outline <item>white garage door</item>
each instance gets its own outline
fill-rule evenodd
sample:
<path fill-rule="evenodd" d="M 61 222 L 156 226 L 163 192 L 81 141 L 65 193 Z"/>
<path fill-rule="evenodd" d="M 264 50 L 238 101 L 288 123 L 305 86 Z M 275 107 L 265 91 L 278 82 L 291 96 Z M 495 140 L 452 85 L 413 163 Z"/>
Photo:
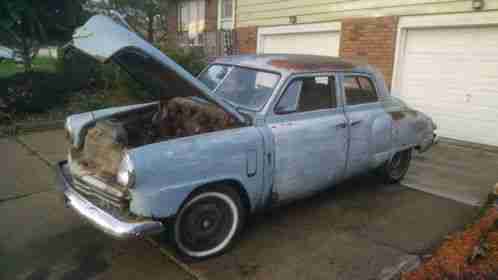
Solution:
<path fill-rule="evenodd" d="M 399 74 L 399 88 L 402 98 L 414 107 L 427 113 L 434 118 L 439 127 L 439 134 L 446 137 L 467 141 L 492 145 L 498 145 L 498 27 L 473 27 L 467 28 L 409 29 L 406 34 L 406 41 Z"/>
<path fill-rule="evenodd" d="M 338 56 L 339 54 L 340 32 L 330 31 L 332 32 L 313 32 L 305 33 L 283 34 L 273 34 L 263 35 L 260 40 L 262 39 L 260 53 L 280 53 L 303 54 L 323 55 L 330 56 Z"/>

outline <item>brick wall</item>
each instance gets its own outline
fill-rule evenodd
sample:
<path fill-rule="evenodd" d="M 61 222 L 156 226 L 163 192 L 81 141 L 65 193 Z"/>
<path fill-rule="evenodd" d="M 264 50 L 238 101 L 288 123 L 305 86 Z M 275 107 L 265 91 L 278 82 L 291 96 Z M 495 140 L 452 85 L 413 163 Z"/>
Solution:
<path fill-rule="evenodd" d="M 256 53 L 257 49 L 257 27 L 242 27 L 240 28 L 236 28 L 235 33 L 236 33 L 235 46 L 235 53 L 242 54 L 252 54 Z"/>
<path fill-rule="evenodd" d="M 206 0 L 206 24 L 205 31 L 207 32 L 216 31 L 217 29 L 217 20 L 218 4 L 218 0 Z"/>
<path fill-rule="evenodd" d="M 382 72 L 389 87 L 390 87 L 393 72 L 394 54 L 396 39 L 396 35 L 397 17 L 379 17 L 377 18 L 369 18 L 343 19 L 342 24 L 340 52 L 340 56 L 346 58 L 354 59 L 368 63 L 376 67 Z"/>

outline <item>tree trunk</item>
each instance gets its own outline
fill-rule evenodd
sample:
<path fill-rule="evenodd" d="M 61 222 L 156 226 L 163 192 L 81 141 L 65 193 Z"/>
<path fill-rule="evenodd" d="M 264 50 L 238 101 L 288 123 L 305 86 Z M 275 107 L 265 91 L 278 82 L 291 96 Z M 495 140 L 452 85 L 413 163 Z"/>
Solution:
<path fill-rule="evenodd" d="M 22 52 L 21 54 L 23 62 L 25 72 L 28 73 L 32 72 L 32 59 L 30 49 L 30 44 L 28 40 L 25 36 L 23 36 L 22 41 Z"/>
<path fill-rule="evenodd" d="M 154 15 L 149 15 L 148 18 L 147 35 L 147 39 L 150 43 L 154 43 Z"/>

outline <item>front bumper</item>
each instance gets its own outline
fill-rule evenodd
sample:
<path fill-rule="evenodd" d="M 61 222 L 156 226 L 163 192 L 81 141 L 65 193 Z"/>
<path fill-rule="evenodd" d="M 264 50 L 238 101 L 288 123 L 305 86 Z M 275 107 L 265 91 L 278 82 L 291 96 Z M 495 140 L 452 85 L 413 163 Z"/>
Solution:
<path fill-rule="evenodd" d="M 104 232 L 117 239 L 127 239 L 162 232 L 164 228 L 163 224 L 158 221 L 149 220 L 133 221 L 123 221 L 98 207 L 74 190 L 71 177 L 69 173 L 67 161 L 57 163 L 58 186 L 59 190 L 63 193 L 65 202 L 68 206 L 74 209 L 79 215 Z"/>

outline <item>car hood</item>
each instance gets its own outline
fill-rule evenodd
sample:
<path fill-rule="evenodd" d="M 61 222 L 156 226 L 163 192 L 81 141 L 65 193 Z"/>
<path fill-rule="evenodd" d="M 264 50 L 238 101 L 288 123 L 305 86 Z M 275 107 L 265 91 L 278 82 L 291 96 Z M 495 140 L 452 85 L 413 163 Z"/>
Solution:
<path fill-rule="evenodd" d="M 138 81 L 142 83 L 149 89 L 158 91 L 161 97 L 168 99 L 177 97 L 200 96 L 214 103 L 241 122 L 245 122 L 245 118 L 233 106 L 217 96 L 197 78 L 192 75 L 181 66 L 122 24 L 115 21 L 109 17 L 101 15 L 95 15 L 86 23 L 75 31 L 70 45 L 103 63 L 112 61 L 119 65 Z"/>

